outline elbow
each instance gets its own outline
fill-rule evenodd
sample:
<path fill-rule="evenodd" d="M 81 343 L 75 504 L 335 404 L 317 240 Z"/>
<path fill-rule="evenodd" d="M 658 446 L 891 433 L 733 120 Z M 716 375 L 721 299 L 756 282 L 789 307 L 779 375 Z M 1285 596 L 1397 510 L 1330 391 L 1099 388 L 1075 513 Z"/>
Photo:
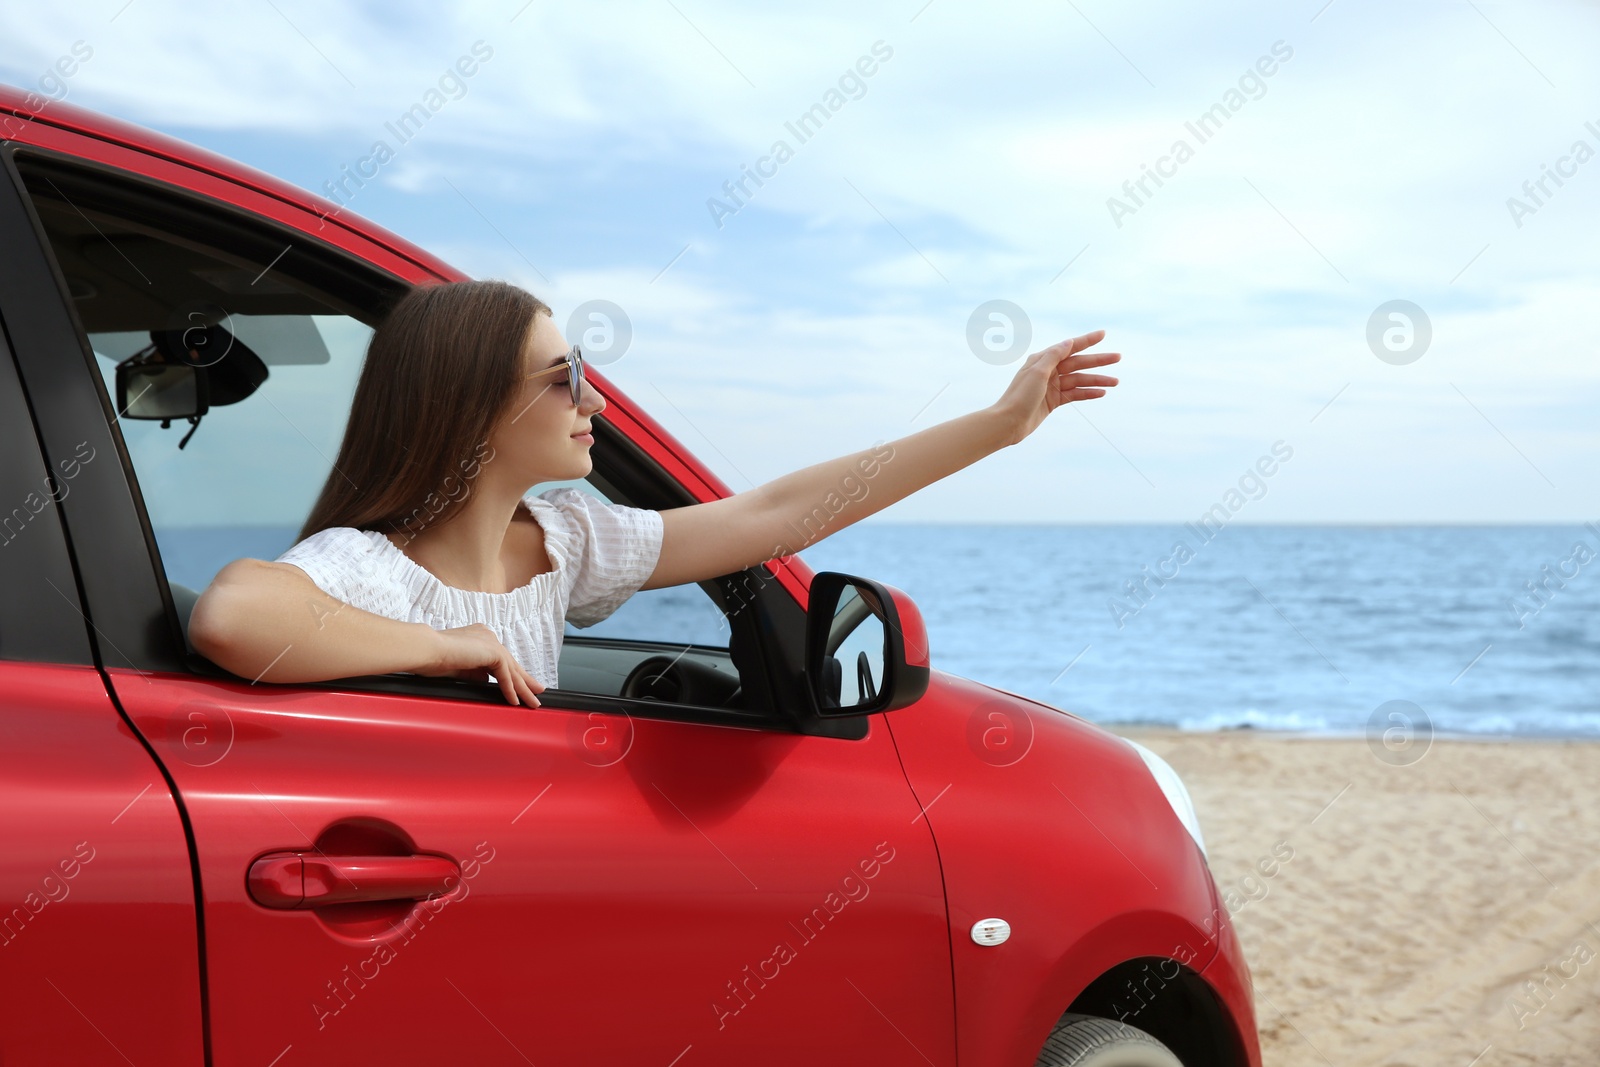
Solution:
<path fill-rule="evenodd" d="M 231 673 L 240 674 L 247 669 L 248 649 L 240 647 L 244 632 L 237 622 L 251 616 L 250 599 L 252 578 L 261 561 L 240 558 L 226 565 L 198 597 L 190 615 L 187 632 L 190 643 L 201 655 Z"/>
<path fill-rule="evenodd" d="M 187 636 L 190 644 L 201 656 L 215 664 L 233 673 L 238 673 L 231 664 L 232 658 L 227 636 L 217 622 L 202 622 L 205 617 L 200 614 L 198 601 L 187 630 Z"/>

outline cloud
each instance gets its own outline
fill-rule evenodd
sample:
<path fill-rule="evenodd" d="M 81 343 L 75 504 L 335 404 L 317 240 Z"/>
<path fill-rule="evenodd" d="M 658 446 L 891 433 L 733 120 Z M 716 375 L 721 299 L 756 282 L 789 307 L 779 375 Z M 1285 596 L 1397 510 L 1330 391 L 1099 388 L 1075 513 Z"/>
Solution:
<path fill-rule="evenodd" d="M 784 13 L 729 3 L 611 5 L 603 19 L 579 8 L 476 2 L 441 8 L 316 7 L 282 0 L 201 19 L 161 0 L 140 0 L 117 16 L 55 8 L 0 16 L 10 46 L 0 74 L 29 85 L 79 38 L 95 46 L 67 99 L 210 144 L 320 191 L 479 38 L 495 55 L 354 200 L 351 207 L 477 273 L 516 278 L 560 307 L 599 297 L 623 304 L 635 321 L 637 349 L 609 372 L 733 484 L 765 477 L 989 404 L 1015 370 L 985 366 L 965 349 L 966 318 L 980 302 L 1003 296 L 1028 309 L 1038 346 L 1102 324 L 1124 356 L 1119 390 L 1081 411 L 1057 413 L 1033 439 L 902 503 L 894 516 L 945 516 L 978 484 L 1005 486 L 1020 516 L 1097 519 L 1178 517 L 1275 438 L 1298 432 L 1319 443 L 1261 514 L 1276 519 L 1576 519 L 1587 515 L 1600 479 L 1574 455 L 1594 448 L 1580 405 L 1595 398 L 1593 291 L 1600 271 L 1588 234 L 1600 209 L 1600 161 L 1583 167 L 1517 228 L 1504 203 L 1589 132 L 1600 76 L 1587 53 L 1600 13 L 1572 3 L 1536 9 L 1340 3 L 1321 11 L 1260 3 L 1159 7 L 934 4 L 895 13 L 837 2 Z M 705 208 L 880 40 L 894 53 L 719 229 Z M 1433 319 L 1433 349 L 1411 366 L 1382 364 L 1366 347 L 1367 317 L 1396 297 L 1418 302 Z M 1277 69 L 1203 142 L 1187 129 L 1280 42 Z M 1108 207 L 1182 138 L 1194 153 L 1117 223 Z M 1040 491 L 1056 463 L 1083 491 Z M 1533 475 L 1517 448 L 1546 470 L 1557 489 Z"/>

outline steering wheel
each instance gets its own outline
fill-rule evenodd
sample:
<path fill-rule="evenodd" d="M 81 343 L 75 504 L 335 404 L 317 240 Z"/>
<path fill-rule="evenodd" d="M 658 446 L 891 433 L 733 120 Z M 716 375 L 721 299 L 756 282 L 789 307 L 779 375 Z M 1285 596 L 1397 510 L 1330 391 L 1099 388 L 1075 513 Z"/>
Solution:
<path fill-rule="evenodd" d="M 628 698 L 712 707 L 735 707 L 742 691 L 741 681 L 706 664 L 681 656 L 674 658 L 658 655 L 648 657 L 636 664 L 623 681 L 619 695 Z"/>

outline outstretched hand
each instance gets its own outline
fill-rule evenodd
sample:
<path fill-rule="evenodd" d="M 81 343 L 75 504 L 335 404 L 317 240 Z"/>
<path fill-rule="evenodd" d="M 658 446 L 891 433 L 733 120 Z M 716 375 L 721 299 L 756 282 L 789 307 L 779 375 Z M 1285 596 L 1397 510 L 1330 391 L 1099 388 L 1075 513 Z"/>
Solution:
<path fill-rule="evenodd" d="M 1083 351 L 1104 339 L 1104 330 L 1095 331 L 1055 344 L 1028 357 L 1006 390 L 992 407 L 1004 416 L 1013 431 L 1009 443 L 1018 443 L 1034 431 L 1052 411 L 1068 403 L 1102 397 L 1109 388 L 1118 385 L 1118 378 L 1106 375 L 1081 373 L 1086 369 L 1108 365 L 1120 361 L 1120 353 Z"/>

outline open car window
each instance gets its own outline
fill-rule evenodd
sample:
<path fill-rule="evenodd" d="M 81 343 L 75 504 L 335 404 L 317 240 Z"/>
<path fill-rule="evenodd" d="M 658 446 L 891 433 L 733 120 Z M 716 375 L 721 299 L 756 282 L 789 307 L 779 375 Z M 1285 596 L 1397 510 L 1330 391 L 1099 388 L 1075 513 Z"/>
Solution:
<path fill-rule="evenodd" d="M 240 557 L 272 560 L 291 546 L 334 463 L 369 340 L 387 307 L 406 285 L 373 267 L 368 286 L 331 284 L 325 265 L 317 266 L 312 238 L 172 191 L 170 216 L 145 184 L 55 163 L 18 163 L 112 405 L 182 627 L 195 599 L 223 566 Z M 730 626 L 704 586 L 641 591 L 600 624 L 581 630 L 567 624 L 560 669 L 561 690 L 740 709 L 740 677 L 729 652 Z M 196 418 L 163 419 L 162 373 L 149 365 L 170 362 L 175 345 L 200 354 L 207 371 L 206 409 Z M 594 482 L 561 483 L 621 504 Z M 596 450 L 616 443 L 614 429 L 597 435 Z"/>
<path fill-rule="evenodd" d="M 730 653 L 731 622 L 724 611 L 699 586 L 683 585 L 637 591 L 601 622 L 580 629 L 567 621 L 559 668 L 561 690 L 724 707 L 742 707 L 739 672 Z M 537 494 L 559 486 L 569 486 L 608 502 L 628 505 L 589 481 L 543 482 L 532 489 Z"/>
<path fill-rule="evenodd" d="M 224 406 L 212 406 L 196 425 L 133 418 L 130 411 L 119 411 L 119 425 L 134 465 L 169 581 L 195 592 L 204 589 L 225 564 L 242 556 L 271 560 L 290 547 L 322 484 L 318 472 L 328 471 L 343 434 L 346 411 L 372 328 L 346 316 L 323 314 L 249 316 L 228 314 L 220 323 L 243 344 L 263 327 L 288 349 L 250 344 L 270 372 L 250 397 Z M 117 398 L 116 366 L 151 344 L 149 331 L 90 332 L 88 337 L 110 396 Z M 284 354 L 316 359 L 282 360 Z M 193 429 L 193 434 L 181 449 L 178 443 Z"/>
<path fill-rule="evenodd" d="M 565 636 L 635 638 L 648 634 L 657 634 L 678 641 L 724 647 L 728 644 L 730 623 L 724 612 L 695 586 L 670 586 L 637 591 L 608 617 L 592 626 L 579 628 L 568 621 L 565 625 Z M 531 489 L 536 495 L 558 487 L 571 487 L 607 502 L 628 505 L 629 501 L 615 498 L 594 483 L 584 480 L 542 482 Z"/>

